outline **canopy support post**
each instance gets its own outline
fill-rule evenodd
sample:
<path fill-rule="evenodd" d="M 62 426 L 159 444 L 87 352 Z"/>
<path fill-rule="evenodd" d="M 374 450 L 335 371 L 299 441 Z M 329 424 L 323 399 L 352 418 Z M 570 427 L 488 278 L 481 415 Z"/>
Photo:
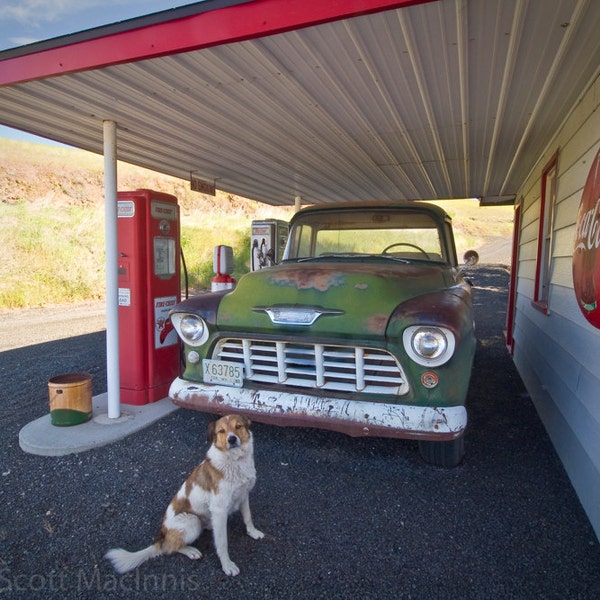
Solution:
<path fill-rule="evenodd" d="M 119 347 L 118 290 L 118 257 L 117 234 L 117 143 L 116 122 L 107 120 L 103 122 L 104 140 L 104 177 L 105 199 L 105 249 L 106 283 L 106 319 L 107 323 L 106 338 L 107 380 L 108 404 L 108 419 L 116 419 L 120 418 L 120 382 Z"/>

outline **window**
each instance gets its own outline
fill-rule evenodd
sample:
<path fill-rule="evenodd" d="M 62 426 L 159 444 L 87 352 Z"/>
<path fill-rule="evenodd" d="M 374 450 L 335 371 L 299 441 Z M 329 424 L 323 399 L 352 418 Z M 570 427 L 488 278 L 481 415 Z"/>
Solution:
<path fill-rule="evenodd" d="M 354 255 L 387 255 L 408 260 L 446 261 L 447 257 L 439 224 L 427 213 L 404 209 L 400 211 L 392 209 L 364 210 L 341 210 L 326 212 L 317 215 L 307 214 L 297 220 L 292 228 L 287 259 L 291 259 L 323 256 L 335 254 L 347 257 Z"/>
<path fill-rule="evenodd" d="M 557 180 L 557 165 L 558 153 L 555 153 L 542 171 L 541 186 L 540 219 L 539 224 L 537 258 L 536 268 L 534 298 L 533 303 L 535 307 L 546 313 L 548 312 L 548 303 L 551 274 L 554 212 L 555 212 Z"/>

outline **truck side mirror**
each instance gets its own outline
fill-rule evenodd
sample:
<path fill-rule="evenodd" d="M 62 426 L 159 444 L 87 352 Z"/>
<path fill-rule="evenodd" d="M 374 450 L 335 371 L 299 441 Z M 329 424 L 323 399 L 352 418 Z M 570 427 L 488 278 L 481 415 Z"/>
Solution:
<path fill-rule="evenodd" d="M 470 267 L 476 265 L 479 261 L 479 256 L 477 252 L 473 250 L 466 251 L 463 257 L 464 265 L 468 267 Z"/>

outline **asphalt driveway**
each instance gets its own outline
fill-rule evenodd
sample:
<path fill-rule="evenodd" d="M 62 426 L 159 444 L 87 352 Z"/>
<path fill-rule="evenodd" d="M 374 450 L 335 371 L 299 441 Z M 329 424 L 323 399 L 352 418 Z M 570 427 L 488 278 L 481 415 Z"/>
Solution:
<path fill-rule="evenodd" d="M 500 266 L 473 269 L 478 344 L 468 403 L 470 418 L 464 464 L 448 471 L 423 464 L 413 442 L 376 439 L 353 439 L 340 434 L 304 429 L 287 429 L 254 424 L 258 483 L 251 497 L 255 524 L 268 535 L 258 542 L 245 535 L 240 516 L 230 519 L 230 553 L 242 572 L 232 579 L 222 573 L 209 535 L 203 535 L 197 544 L 206 556 L 196 563 L 181 555 L 157 559 L 129 574 L 117 577 L 102 555 L 113 545 L 137 550 L 153 542 L 166 503 L 206 450 L 205 433 L 210 416 L 179 410 L 150 427 L 116 444 L 75 455 L 49 458 L 25 454 L 18 446 L 18 432 L 26 423 L 48 412 L 47 379 L 62 372 L 87 371 L 94 376 L 94 394 L 105 391 L 105 335 L 101 332 L 0 352 L 0 598 L 263 598 L 526 599 L 530 598 L 587 599 L 600 598 L 600 546 L 506 351 L 503 336 L 508 274 Z"/>

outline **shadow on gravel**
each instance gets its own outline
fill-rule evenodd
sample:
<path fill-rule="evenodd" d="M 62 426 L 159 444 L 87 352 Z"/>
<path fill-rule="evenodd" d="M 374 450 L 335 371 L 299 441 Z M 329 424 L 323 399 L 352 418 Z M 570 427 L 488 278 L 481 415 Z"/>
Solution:
<path fill-rule="evenodd" d="M 600 546 L 505 349 L 503 333 L 508 273 L 498 266 L 472 269 L 478 342 L 468 404 L 470 418 L 464 464 L 447 471 L 422 464 L 414 442 L 353 438 L 323 431 L 254 425 L 258 482 L 251 498 L 255 523 L 268 537 L 257 542 L 245 535 L 240 516 L 230 518 L 230 551 L 242 574 L 230 579 L 222 573 L 209 535 L 203 535 L 197 545 L 206 556 L 196 563 L 180 555 L 151 561 L 129 575 L 117 576 L 102 556 L 109 547 L 121 546 L 135 551 L 153 541 L 166 503 L 207 449 L 204 438 L 209 416 L 181 410 L 122 442 L 78 455 L 50 458 L 24 455 L 18 447 L 15 430 L 21 405 L 27 420 L 47 411 L 46 380 L 60 370 L 95 370 L 95 380 L 104 378 L 104 333 L 22 350 L 11 356 L 15 375 L 2 366 L 2 407 L 12 406 L 11 426 L 2 430 L 2 470 L 0 481 L 0 598 L 278 598 L 335 598 L 588 599 L 600 597 Z"/>

